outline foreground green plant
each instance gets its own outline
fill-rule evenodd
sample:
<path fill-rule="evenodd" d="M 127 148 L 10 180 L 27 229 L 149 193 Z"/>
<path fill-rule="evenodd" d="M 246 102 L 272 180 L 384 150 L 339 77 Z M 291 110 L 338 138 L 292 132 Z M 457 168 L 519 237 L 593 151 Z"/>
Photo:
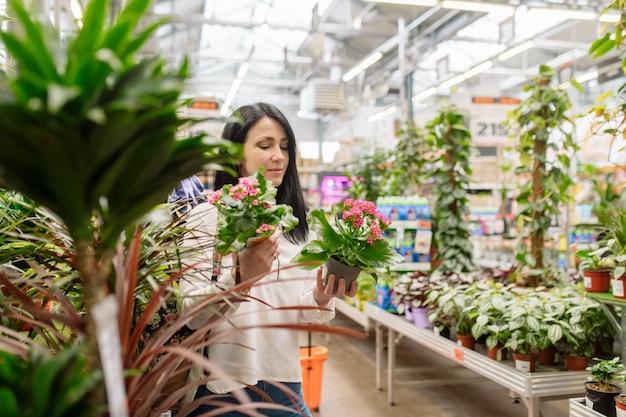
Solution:
<path fill-rule="evenodd" d="M 113 248 L 124 230 L 139 220 L 155 205 L 163 201 L 180 180 L 213 165 L 234 161 L 239 149 L 224 141 L 200 135 L 178 140 L 175 133 L 188 121 L 177 118 L 177 109 L 183 104 L 180 99 L 188 72 L 187 61 L 174 71 L 167 70 L 164 60 L 156 57 L 138 59 L 139 51 L 163 21 L 158 21 L 142 27 L 140 22 L 151 4 L 151 0 L 130 0 L 112 21 L 108 23 L 110 0 L 92 0 L 87 5 L 82 26 L 72 38 L 62 40 L 48 18 L 37 19 L 41 14 L 27 8 L 21 0 L 8 0 L 7 12 L 13 19 L 7 30 L 0 33 L 0 38 L 10 58 L 11 67 L 0 75 L 0 176 L 5 187 L 18 191 L 51 210 L 65 225 L 76 249 L 75 261 L 71 266 L 80 273 L 88 321 L 86 332 L 88 366 L 99 367 L 94 326 L 90 310 L 108 294 Z"/>
<path fill-rule="evenodd" d="M 88 394 L 103 382 L 101 372 L 85 370 L 85 361 L 77 347 L 67 348 L 55 355 L 51 355 L 40 348 L 33 347 L 26 357 L 0 350 L 0 403 L 2 407 L 1 413 L 3 417 L 84 417 L 93 416 L 103 412 L 105 408 L 101 405 L 94 407 L 88 401 Z"/>

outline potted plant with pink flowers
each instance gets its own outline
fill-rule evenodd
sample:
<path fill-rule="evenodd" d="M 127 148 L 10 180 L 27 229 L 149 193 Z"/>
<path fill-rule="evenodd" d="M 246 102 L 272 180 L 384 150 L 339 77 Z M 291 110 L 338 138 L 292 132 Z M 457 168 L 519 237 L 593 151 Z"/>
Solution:
<path fill-rule="evenodd" d="M 284 204 L 276 204 L 276 196 L 277 190 L 273 183 L 265 180 L 261 169 L 249 177 L 240 177 L 237 184 L 228 184 L 213 193 L 208 201 L 218 209 L 218 229 L 216 251 L 222 255 L 239 252 L 249 244 L 265 239 L 279 229 L 286 233 L 298 224 L 298 219 L 294 216 L 291 206 Z"/>
<path fill-rule="evenodd" d="M 292 263 L 303 264 L 303 268 L 312 269 L 325 265 L 325 278 L 331 274 L 346 279 L 347 288 L 362 270 L 375 271 L 382 269 L 389 270 L 390 266 L 404 260 L 383 237 L 383 232 L 389 228 L 391 221 L 385 216 L 380 214 L 374 202 L 363 200 L 347 199 L 342 202 L 332 205 L 329 217 L 324 209 L 314 209 L 308 212 L 307 219 L 310 229 L 318 234 L 317 239 L 310 242 L 292 259 Z"/>

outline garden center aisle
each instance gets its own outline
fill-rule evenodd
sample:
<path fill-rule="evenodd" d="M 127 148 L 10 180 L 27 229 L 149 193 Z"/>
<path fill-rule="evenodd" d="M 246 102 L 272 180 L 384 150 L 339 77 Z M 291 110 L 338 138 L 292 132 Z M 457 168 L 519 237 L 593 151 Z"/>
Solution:
<path fill-rule="evenodd" d="M 319 410 L 312 413 L 314 417 L 527 417 L 527 409 L 523 403 L 514 403 L 509 397 L 508 390 L 427 349 L 408 339 L 402 338 L 397 345 L 397 352 L 394 394 L 395 405 L 391 406 L 387 403 L 387 391 L 377 391 L 375 384 L 375 336 L 372 329 L 367 339 L 359 340 L 340 336 L 317 333 L 313 335 L 313 344 L 328 346 L 328 359 L 324 362 L 321 399 Z M 564 400 L 542 401 L 542 417 L 568 417 L 568 401 Z M 331 325 L 363 330 L 358 325 L 338 312 Z M 585 392 L 581 386 L 581 397 Z M 424 364 L 419 369 L 417 364 Z M 386 387 L 386 378 L 383 383 Z"/>

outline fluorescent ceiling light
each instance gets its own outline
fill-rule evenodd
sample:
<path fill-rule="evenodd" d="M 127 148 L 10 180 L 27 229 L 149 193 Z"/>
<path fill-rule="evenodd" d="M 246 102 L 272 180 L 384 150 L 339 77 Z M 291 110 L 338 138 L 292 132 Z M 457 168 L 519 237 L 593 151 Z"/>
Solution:
<path fill-rule="evenodd" d="M 531 40 L 529 40 L 513 47 L 509 49 L 498 55 L 497 59 L 500 61 L 504 61 L 529 49 L 534 46 L 534 42 Z"/>
<path fill-rule="evenodd" d="M 493 63 L 490 59 L 466 71 L 464 74 L 465 79 L 468 79 L 476 75 L 481 73 L 490 68 L 493 67 Z"/>
<path fill-rule="evenodd" d="M 620 19 L 620 15 L 616 13 L 605 13 L 607 14 L 600 15 L 598 19 L 600 22 L 611 23 L 617 23 Z"/>
<path fill-rule="evenodd" d="M 554 16 L 555 19 L 562 19 L 585 20 L 594 20 L 597 16 L 596 12 L 588 11 L 571 9 L 553 8 L 530 8 L 529 13 L 543 14 L 545 16 Z"/>
<path fill-rule="evenodd" d="M 345 83 L 350 80 L 363 71 L 382 58 L 383 54 L 380 52 L 375 52 L 367 57 L 358 64 L 353 68 L 343 75 L 342 79 Z"/>
<path fill-rule="evenodd" d="M 555 68 L 559 67 L 563 65 L 577 60 L 577 59 L 588 55 L 588 51 L 581 49 L 573 49 L 558 56 L 544 63 L 548 66 Z"/>
<path fill-rule="evenodd" d="M 578 76 L 574 77 L 579 83 L 583 83 L 597 78 L 599 77 L 599 72 L 596 70 L 598 69 L 594 69 L 589 71 Z"/>
<path fill-rule="evenodd" d="M 436 87 L 431 87 L 413 96 L 412 99 L 413 102 L 417 102 L 434 95 L 438 92 Z"/>
<path fill-rule="evenodd" d="M 239 79 L 243 79 L 245 76 L 249 68 L 249 64 L 248 62 L 244 62 L 241 66 L 237 74 L 237 78 Z"/>
<path fill-rule="evenodd" d="M 233 82 L 229 91 L 227 95 L 227 97 L 225 101 L 231 103 L 237 91 L 240 86 L 242 81 L 240 78 L 236 78 Z"/>
<path fill-rule="evenodd" d="M 366 2 L 387 3 L 392 4 L 415 5 L 413 6 L 424 6 L 431 7 L 437 5 L 437 0 L 363 0 Z"/>
<path fill-rule="evenodd" d="M 392 106 L 384 110 L 374 114 L 368 117 L 368 122 L 371 123 L 375 121 L 394 114 L 396 113 L 398 109 L 397 106 Z"/>
<path fill-rule="evenodd" d="M 80 27 L 82 27 L 83 13 L 83 9 L 82 5 L 79 0 L 72 0 L 70 4 L 70 9 L 73 16 L 78 23 Z"/>
<path fill-rule="evenodd" d="M 515 9 L 514 6 L 506 4 L 499 4 L 483 2 L 473 1 L 450 1 L 444 0 L 441 4 L 443 8 L 481 12 L 489 13 L 498 11 L 499 13 L 504 11 L 508 12 L 512 15 Z"/>
<path fill-rule="evenodd" d="M 441 89 L 447 89 L 464 81 L 465 80 L 465 76 L 464 74 L 460 74 L 445 81 L 440 84 Z"/>

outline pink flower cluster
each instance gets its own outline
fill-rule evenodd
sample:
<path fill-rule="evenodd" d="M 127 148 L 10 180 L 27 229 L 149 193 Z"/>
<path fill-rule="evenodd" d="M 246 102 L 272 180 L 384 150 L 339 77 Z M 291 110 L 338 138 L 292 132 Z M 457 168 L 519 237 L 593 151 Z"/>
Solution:
<path fill-rule="evenodd" d="M 367 240 L 369 244 L 374 244 L 374 240 L 381 240 L 383 237 L 383 232 L 391 223 L 390 219 L 380 214 L 376 206 L 373 202 L 360 200 L 346 199 L 343 204 L 347 209 L 343 211 L 342 220 L 350 224 L 356 231 L 362 227 L 366 227 L 369 231 Z"/>
<path fill-rule="evenodd" d="M 272 231 L 276 230 L 276 227 L 272 225 L 264 224 L 263 224 L 258 228 L 256 229 L 256 233 L 260 235 L 266 233 L 264 232 Z"/>
<path fill-rule="evenodd" d="M 247 198 L 257 196 L 260 192 L 258 179 L 249 177 L 240 177 L 237 184 L 231 187 L 228 193 L 234 200 L 243 201 Z M 209 200 L 210 204 L 215 204 L 220 201 L 222 194 L 222 190 L 216 190 L 211 196 Z M 247 202 L 252 206 L 260 205 L 258 199 L 253 199 Z M 267 202 L 264 206 L 268 206 Z"/>

